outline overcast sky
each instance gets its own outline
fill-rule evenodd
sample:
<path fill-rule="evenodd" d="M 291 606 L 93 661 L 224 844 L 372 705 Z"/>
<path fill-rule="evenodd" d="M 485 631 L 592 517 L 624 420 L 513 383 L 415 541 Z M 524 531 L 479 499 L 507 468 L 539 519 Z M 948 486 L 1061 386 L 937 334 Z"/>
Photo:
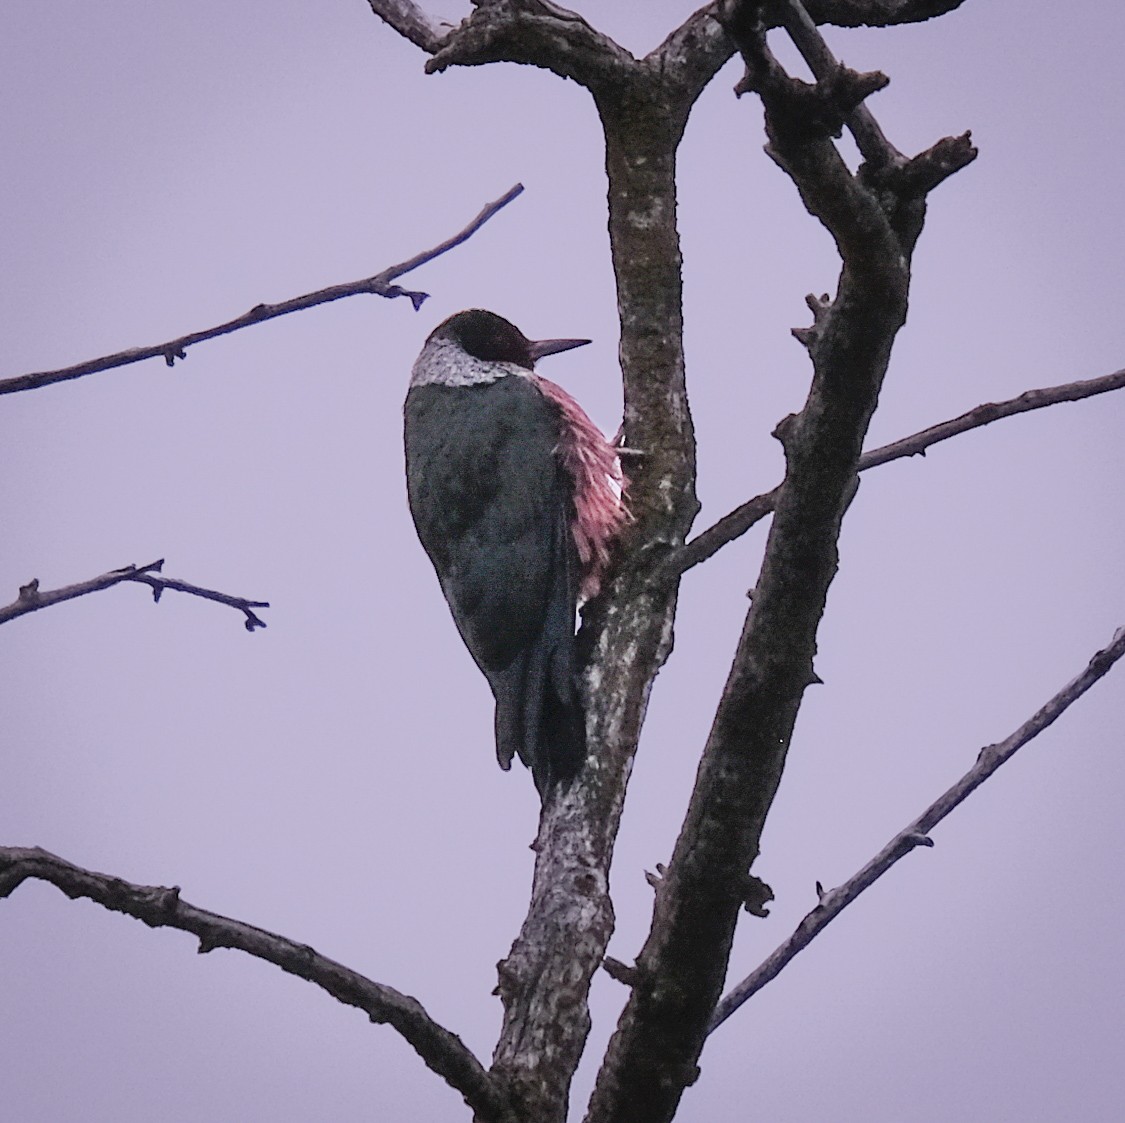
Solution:
<path fill-rule="evenodd" d="M 611 434 L 621 413 L 598 122 L 586 92 L 547 73 L 502 65 L 424 77 L 422 54 L 378 22 L 364 3 L 9 0 L 0 7 L 0 378 L 164 340 L 269 302 L 372 273 L 443 239 L 518 180 L 527 192 L 467 244 L 406 280 L 434 295 L 416 315 L 407 302 L 357 297 L 201 345 L 171 371 L 157 361 L 1 400 L 0 603 L 35 576 L 46 589 L 165 556 L 167 574 L 271 603 L 266 631 L 247 635 L 236 612 L 195 599 L 125 586 L 14 621 L 2 631 L 0 845 L 40 845 L 74 862 L 145 884 L 179 885 L 190 902 L 285 934 L 411 995 L 487 1059 L 500 1021 L 494 971 L 524 916 L 538 803 L 528 774 L 495 768 L 489 690 L 459 640 L 406 512 L 400 411 L 411 362 L 431 326 L 461 307 L 492 307 L 534 336 L 591 336 L 594 346 L 543 364 Z M 1119 1120 L 1125 1099 L 1122 881 L 1125 685 L 1120 668 L 989 783 L 711 1039 L 679 1117 L 687 1123 Z M 814 882 L 841 883 L 974 761 L 979 746 L 1008 736 L 1125 624 L 1125 395 L 1014 418 L 866 475 L 846 523 L 816 664 L 825 685 L 809 692 L 756 870 L 778 894 L 769 920 L 743 919 L 732 962 L 732 983 L 772 950 L 815 902 Z M 848 64 L 892 76 L 870 105 L 893 141 L 908 153 L 971 127 L 981 158 L 934 193 L 918 253 L 909 322 L 897 341 L 871 447 L 1021 390 L 1105 374 L 1123 366 L 1125 8 L 1102 0 L 1056 5 L 967 1 L 961 11 L 921 27 L 827 35 Z M 0 905 L 0 1115 L 17 1123 L 380 1120 L 466 1121 L 467 1110 L 394 1033 L 272 967 L 228 950 L 198 957 L 194 942 L 29 883 Z M 789 328 L 809 322 L 803 296 L 835 287 L 833 246 L 765 155 L 758 105 L 732 97 L 733 63 L 700 98 L 681 151 L 688 385 L 699 432 L 701 528 L 781 478 L 773 425 L 805 398 L 809 367 Z M 614 956 L 630 962 L 646 934 L 652 899 L 642 871 L 668 859 L 758 566 L 765 525 L 685 579 L 674 655 L 656 683 L 616 857 Z M 646 53 L 692 10 L 691 0 L 590 5 L 591 19 L 635 53 Z M 592 994 L 596 1028 L 574 1092 L 578 1117 L 625 992 L 601 975 Z"/>

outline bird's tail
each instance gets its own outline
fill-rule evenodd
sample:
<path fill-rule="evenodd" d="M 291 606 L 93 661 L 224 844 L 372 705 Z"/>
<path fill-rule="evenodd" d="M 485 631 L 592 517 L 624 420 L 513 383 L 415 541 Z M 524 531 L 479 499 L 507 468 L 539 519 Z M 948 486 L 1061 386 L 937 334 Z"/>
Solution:
<path fill-rule="evenodd" d="M 582 767 L 586 754 L 585 721 L 575 685 L 571 678 L 567 698 L 560 697 L 559 693 L 549 685 L 544 695 L 540 717 L 540 733 L 536 760 L 530 764 L 537 790 L 544 801 L 554 786 L 572 782 Z"/>
<path fill-rule="evenodd" d="M 501 767 L 507 770 L 517 755 L 532 773 L 536 788 L 544 802 L 556 785 L 572 782 L 581 768 L 586 754 L 584 717 L 574 678 L 572 662 L 563 652 L 541 643 L 522 653 L 502 672 L 491 677 L 496 703 L 495 726 L 497 754 Z"/>
<path fill-rule="evenodd" d="M 488 675 L 497 703 L 495 719 L 497 752 L 501 767 L 507 769 L 516 754 L 531 771 L 537 790 L 545 804 L 556 787 L 574 780 L 586 758 L 585 720 L 577 682 L 575 643 L 576 598 L 579 583 L 577 550 L 569 526 L 568 509 L 560 504 L 555 529 L 553 581 L 539 632 L 500 673 Z"/>

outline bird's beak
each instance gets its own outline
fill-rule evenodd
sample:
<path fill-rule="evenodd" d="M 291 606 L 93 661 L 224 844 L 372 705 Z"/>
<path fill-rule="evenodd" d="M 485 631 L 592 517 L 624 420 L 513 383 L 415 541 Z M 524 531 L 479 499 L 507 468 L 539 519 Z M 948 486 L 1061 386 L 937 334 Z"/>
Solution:
<path fill-rule="evenodd" d="M 532 360 L 536 361 L 545 356 L 569 350 L 589 344 L 592 341 L 585 339 L 549 339 L 551 340 L 531 341 L 530 346 Z"/>

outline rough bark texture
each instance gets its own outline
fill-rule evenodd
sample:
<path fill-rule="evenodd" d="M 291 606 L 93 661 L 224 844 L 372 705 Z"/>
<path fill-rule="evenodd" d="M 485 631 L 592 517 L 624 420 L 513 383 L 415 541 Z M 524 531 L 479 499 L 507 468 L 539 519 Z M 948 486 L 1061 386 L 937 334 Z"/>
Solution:
<path fill-rule="evenodd" d="M 634 518 L 625 546 L 626 559 L 607 594 L 587 612 L 583 637 L 589 740 L 593 755 L 578 785 L 543 812 L 531 907 L 520 935 L 500 969 L 505 1018 L 492 1072 L 507 1079 L 515 1102 L 529 1120 L 565 1119 L 570 1083 L 589 1032 L 588 991 L 614 928 L 607 879 L 627 783 L 653 678 L 670 651 L 676 584 L 656 590 L 644 575 L 658 556 L 682 543 L 696 512 L 694 439 L 684 380 L 679 242 L 675 222 L 675 153 L 687 112 L 678 110 L 656 67 L 635 62 L 612 83 L 593 90 L 606 133 L 610 229 L 622 326 L 620 352 L 625 389 L 626 442 L 646 453 L 630 471 L 630 504 Z"/>
<path fill-rule="evenodd" d="M 608 1050 L 587 1117 L 590 1121 L 653 1123 L 674 1118 L 684 1088 L 693 1082 L 711 1014 L 720 995 L 739 912 L 754 896 L 749 872 L 781 774 L 804 688 L 812 682 L 816 631 L 837 565 L 837 542 L 843 516 L 855 492 L 862 444 L 890 357 L 891 345 L 906 316 L 910 257 L 925 214 L 922 197 L 904 192 L 900 181 L 850 173 L 829 138 L 877 81 L 837 68 L 814 87 L 788 78 L 769 53 L 758 6 L 746 4 L 731 27 L 748 63 L 743 89 L 759 92 L 766 107 L 769 153 L 793 179 L 807 207 L 835 237 L 843 262 L 836 298 L 816 305 L 817 322 L 805 337 L 815 371 L 806 407 L 777 428 L 788 464 L 753 601 L 700 767 L 689 809 L 664 880 L 657 889 L 652 930 L 637 961 L 633 991 Z M 882 165 L 897 169 L 897 153 L 888 148 Z"/>

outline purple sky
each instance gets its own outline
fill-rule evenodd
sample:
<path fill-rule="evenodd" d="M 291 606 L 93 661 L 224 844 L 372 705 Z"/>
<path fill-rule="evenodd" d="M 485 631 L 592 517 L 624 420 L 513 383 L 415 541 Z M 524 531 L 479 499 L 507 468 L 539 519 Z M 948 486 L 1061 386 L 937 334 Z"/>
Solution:
<path fill-rule="evenodd" d="M 144 883 L 181 885 L 187 901 L 284 933 L 412 995 L 487 1058 L 500 1020 L 494 972 L 524 914 L 537 803 L 529 775 L 494 766 L 489 691 L 459 641 L 406 511 L 399 413 L 411 362 L 432 325 L 463 306 L 492 307 L 533 336 L 592 336 L 595 345 L 545 365 L 610 433 L 621 415 L 599 131 L 586 92 L 543 72 L 498 65 L 425 78 L 420 53 L 378 22 L 363 3 L 10 0 L 0 8 L 0 377 L 57 366 L 211 325 L 251 307 L 371 273 L 440 241 L 517 180 L 528 191 L 465 246 L 407 279 L 434 295 L 417 316 L 407 302 L 358 297 L 199 346 L 172 371 L 155 361 L 0 401 L 0 602 L 33 576 L 49 588 L 164 555 L 167 574 L 270 602 L 267 631 L 248 636 L 235 613 L 194 599 L 120 587 L 5 626 L 0 701 L 6 716 L 0 845 L 40 845 L 79 864 Z M 934 832 L 936 847 L 904 861 L 711 1039 L 679 1117 L 687 1123 L 1118 1120 L 1123 1100 L 1123 671 L 1119 669 Z M 768 921 L 743 920 L 732 963 L 733 982 L 773 949 L 814 903 L 814 881 L 838 885 L 972 763 L 979 746 L 1010 734 L 1125 624 L 1125 395 L 1014 418 L 866 476 L 850 513 L 818 647 L 822 686 L 808 694 L 757 870 L 779 897 Z M 893 84 L 869 103 L 890 136 L 906 152 L 971 127 L 981 158 L 935 193 L 918 252 L 910 320 L 898 339 L 871 446 L 1024 389 L 1105 374 L 1123 365 L 1124 8 L 1077 0 L 1062 15 L 973 0 L 924 27 L 828 35 L 849 65 L 886 70 Z M 34 882 L 0 903 L 0 1114 L 19 1123 L 466 1119 L 466 1109 L 393 1032 L 264 963 L 144 926 Z M 780 477 L 774 423 L 804 400 L 809 365 L 788 329 L 809 322 L 803 295 L 835 286 L 833 246 L 765 156 L 757 104 L 732 97 L 733 64 L 699 100 L 680 155 L 689 388 L 700 437 L 701 528 Z M 763 527 L 684 580 L 675 654 L 657 681 L 616 857 L 614 956 L 631 961 L 647 931 L 652 897 L 642 872 L 668 857 L 754 580 Z M 596 22 L 634 52 L 649 51 L 693 5 L 602 3 Z M 601 975 L 593 993 L 595 1028 L 573 1101 L 579 1114 L 625 992 Z"/>

